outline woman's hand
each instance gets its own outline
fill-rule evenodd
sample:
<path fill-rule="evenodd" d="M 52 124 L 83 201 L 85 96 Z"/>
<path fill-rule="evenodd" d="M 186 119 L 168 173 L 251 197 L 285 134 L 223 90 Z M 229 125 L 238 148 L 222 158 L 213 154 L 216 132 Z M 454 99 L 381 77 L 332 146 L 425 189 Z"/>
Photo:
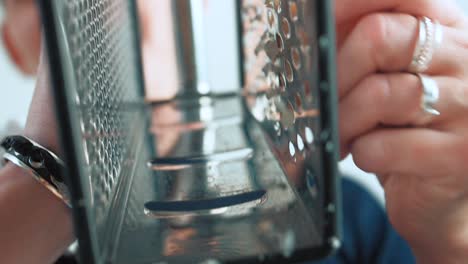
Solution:
<path fill-rule="evenodd" d="M 25 170 L 10 163 L 4 168 L 0 170 L 0 247 L 3 251 L 0 255 L 0 263 L 52 263 L 62 254 L 73 240 L 72 222 L 70 209 L 58 198 L 38 182 Z M 55 115 L 53 111 L 53 105 L 48 82 L 48 67 L 46 63 L 40 63 L 37 73 L 38 79 L 25 131 L 25 135 L 56 153 L 60 148 L 57 142 Z"/>
<path fill-rule="evenodd" d="M 352 153 L 356 164 L 363 169 L 377 174 L 385 190 L 387 208 L 391 221 L 400 234 L 408 240 L 419 260 L 424 263 L 459 263 L 468 260 L 468 32 L 467 19 L 453 1 L 443 0 L 381 0 L 377 1 L 361 0 L 336 0 L 336 10 L 339 45 L 338 55 L 340 110 L 340 128 L 343 156 Z M 421 106 L 423 92 L 422 81 L 414 74 L 408 73 L 419 35 L 419 19 L 422 15 L 441 22 L 444 42 L 435 50 L 434 56 L 425 74 L 437 83 L 441 96 L 433 107 L 441 113 L 438 117 L 425 112 Z"/>
<path fill-rule="evenodd" d="M 5 15 L 3 23 L 1 26 L 2 40 L 12 60 L 22 73 L 29 75 L 35 74 L 39 62 L 40 48 L 40 30 L 39 15 L 34 0 L 24 0 L 20 1 L 16 0 L 4 0 Z"/>

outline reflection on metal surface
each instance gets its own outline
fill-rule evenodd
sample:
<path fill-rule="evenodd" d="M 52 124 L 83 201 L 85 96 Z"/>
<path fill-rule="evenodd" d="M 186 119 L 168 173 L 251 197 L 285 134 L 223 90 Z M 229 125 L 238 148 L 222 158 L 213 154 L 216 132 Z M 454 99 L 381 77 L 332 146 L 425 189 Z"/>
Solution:
<path fill-rule="evenodd" d="M 314 141 L 314 135 L 312 129 L 308 127 L 306 127 L 305 130 L 305 137 L 308 144 L 312 144 Z"/>
<path fill-rule="evenodd" d="M 303 151 L 305 147 L 304 142 L 302 139 L 302 138 L 298 133 L 297 138 L 297 144 L 299 151 Z"/>
<path fill-rule="evenodd" d="M 291 161 L 291 156 L 280 151 L 283 143 L 269 140 L 260 124 L 246 113 L 241 101 L 245 99 L 237 96 L 214 98 L 208 101 L 197 99 L 181 100 L 155 105 L 152 110 L 152 131 L 157 131 L 157 137 L 153 143 L 156 154 L 153 170 L 148 174 L 147 163 L 138 168 L 122 231 L 122 239 L 117 250 L 119 263 L 136 262 L 130 255 L 139 255 L 142 263 L 158 260 L 173 263 L 197 263 L 213 258 L 222 262 L 248 256 L 267 256 L 272 252 L 289 256 L 298 248 L 305 248 L 321 243 L 317 224 L 320 216 L 317 210 L 318 201 L 305 205 L 302 200 L 311 197 L 305 178 L 305 170 L 314 164 L 306 164 L 306 157 L 311 157 L 309 148 L 304 141 L 302 147 L 299 138 L 305 138 L 305 124 L 300 137 L 296 134 L 291 142 L 296 150 L 295 163 Z M 240 117 L 240 122 L 219 122 L 234 115 Z M 218 125 L 200 126 L 194 129 L 186 124 L 198 124 L 199 122 Z M 267 221 L 275 228 L 269 229 L 264 226 Z M 212 113 L 209 117 L 202 115 L 203 111 Z M 160 127 L 179 127 L 175 130 Z"/>
<path fill-rule="evenodd" d="M 186 216 L 190 216 L 213 215 L 226 213 L 232 207 L 242 207 L 241 210 L 252 209 L 264 202 L 267 198 L 267 192 L 263 190 L 258 191 L 254 191 L 209 199 L 195 200 L 158 202 L 158 201 L 149 202 L 145 203 L 145 214 L 153 217 L 162 218 Z"/>
<path fill-rule="evenodd" d="M 193 18 L 201 13 L 188 8 L 201 7 L 201 1 L 189 0 L 171 1 L 171 9 L 183 19 L 173 25 L 180 30 L 173 41 L 183 45 L 174 50 L 175 65 L 181 66 L 175 79 L 183 81 L 180 86 L 158 88 L 176 90 L 181 97 L 151 105 L 151 126 L 146 126 L 147 109 L 134 105 L 143 102 L 138 93 L 139 83 L 137 43 L 134 39 L 130 0 L 68 1 L 46 1 L 62 7 L 57 15 L 64 22 L 67 46 L 63 53 L 71 53 L 70 92 L 76 105 L 66 106 L 77 113 L 76 124 L 78 139 L 83 161 L 76 173 L 79 179 L 73 178 L 83 190 L 85 199 L 78 198 L 81 229 L 90 232 L 79 238 L 91 244 L 96 263 L 194 263 L 215 259 L 221 262 L 268 257 L 275 255 L 291 256 L 296 250 L 319 247 L 325 243 L 323 233 L 327 223 L 324 215 L 322 149 L 327 134 L 321 128 L 318 82 L 315 9 L 317 1 L 297 0 L 243 0 L 241 9 L 246 84 L 241 95 L 209 96 L 205 80 L 202 51 L 197 49 L 199 34 Z"/>
<path fill-rule="evenodd" d="M 253 151 L 250 147 L 241 149 L 212 154 L 213 155 L 199 156 L 175 157 L 157 158 L 153 160 L 148 164 L 152 169 L 157 170 L 172 170 L 180 168 L 185 168 L 189 166 L 200 164 L 217 163 L 230 162 L 246 160 L 252 157 Z"/>
<path fill-rule="evenodd" d="M 307 188 L 308 188 L 310 193 L 312 196 L 312 197 L 316 198 L 319 193 L 319 188 L 317 180 L 317 175 L 313 174 L 309 169 L 307 172 L 306 180 L 307 184 Z"/>
<path fill-rule="evenodd" d="M 310 84 L 317 84 L 318 76 L 317 71 L 318 59 L 315 35 L 316 31 L 313 20 L 315 5 L 313 1 L 295 0 L 284 1 L 276 0 L 245 0 L 243 7 L 244 47 L 246 84 L 244 91 L 248 107 L 257 120 L 263 123 L 270 135 L 279 141 L 287 140 L 296 137 L 304 123 L 312 123 L 319 124 L 320 104 L 318 100 L 318 90 Z M 267 127 L 274 126 L 274 133 Z M 311 141 L 306 141 L 305 144 L 311 144 Z"/>
<path fill-rule="evenodd" d="M 296 154 L 296 150 L 295 146 L 293 142 L 289 142 L 289 152 L 292 158 L 294 158 Z"/>
<path fill-rule="evenodd" d="M 274 243 L 279 248 L 282 250 L 282 254 L 287 257 L 291 256 L 295 249 L 296 243 L 296 238 L 295 232 L 291 229 L 284 229 L 284 230 L 280 227 L 275 226 L 272 221 L 263 221 L 258 224 L 258 229 L 260 230 L 259 234 L 266 240 L 270 241 L 270 243 Z"/>
<path fill-rule="evenodd" d="M 120 62 L 137 62 L 138 55 L 134 39 L 133 20 L 130 2 L 123 0 L 109 1 L 65 0 L 63 1 L 47 1 L 54 7 L 58 17 L 61 36 L 57 36 L 61 50 L 48 51 L 56 58 L 62 58 L 62 69 L 51 69 L 52 73 L 64 72 L 65 87 L 55 85 L 68 96 L 71 115 L 59 123 L 66 124 L 69 117 L 75 125 L 75 134 L 67 135 L 66 141 L 70 144 L 75 140 L 76 147 L 72 150 L 82 152 L 82 168 L 72 173 L 80 173 L 83 192 L 79 206 L 89 205 L 88 225 L 95 232 L 92 236 L 101 249 L 107 247 L 106 242 L 112 236 L 109 227 L 113 225 L 114 220 L 107 217 L 123 210 L 118 199 L 120 194 L 129 191 L 129 185 L 124 184 L 132 180 L 130 176 L 134 165 L 133 159 L 140 137 L 129 131 L 128 127 L 139 127 L 145 125 L 141 113 L 144 106 L 140 89 L 140 69 L 131 63 Z M 67 103 L 62 97 L 58 105 Z"/>
<path fill-rule="evenodd" d="M 154 133 L 156 135 L 162 134 L 166 131 L 170 130 L 168 131 L 179 133 L 188 130 L 200 130 L 208 128 L 217 128 L 225 126 L 238 125 L 242 123 L 242 117 L 238 116 L 231 116 L 233 117 L 228 117 L 218 120 L 211 122 L 195 122 L 183 124 L 168 124 L 156 125 L 152 127 L 150 132 Z"/>
<path fill-rule="evenodd" d="M 318 91 L 316 87 L 318 78 L 314 18 L 314 1 L 293 0 L 282 1 L 244 0 L 243 5 L 243 21 L 246 85 L 241 97 L 192 97 L 154 105 L 152 111 L 150 131 L 157 136 L 153 144 L 156 156 L 150 157 L 151 173 L 138 175 L 135 181 L 122 233 L 122 241 L 117 252 L 133 249 L 133 254 L 148 262 L 156 260 L 181 263 L 188 262 L 195 263 L 214 258 L 220 261 L 237 259 L 246 256 L 266 256 L 273 252 L 288 257 L 298 248 L 307 248 L 322 243 L 320 234 L 324 219 L 321 211 L 323 178 L 321 164 L 321 133 Z M 135 262 L 127 254 L 120 254 L 120 263 Z"/>

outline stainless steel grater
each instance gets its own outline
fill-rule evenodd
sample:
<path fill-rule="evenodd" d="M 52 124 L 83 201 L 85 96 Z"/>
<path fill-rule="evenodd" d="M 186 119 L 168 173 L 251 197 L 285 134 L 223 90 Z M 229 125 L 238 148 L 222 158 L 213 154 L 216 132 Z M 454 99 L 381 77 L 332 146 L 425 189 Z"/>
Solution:
<path fill-rule="evenodd" d="M 231 13 L 238 26 L 223 29 L 237 35 L 239 72 L 231 74 L 242 77 L 243 88 L 224 93 L 212 84 L 207 66 L 206 31 L 203 26 L 203 3 L 199 0 L 182 0 L 168 1 L 168 12 L 173 15 L 173 31 L 168 36 L 174 43 L 174 61 L 168 66 L 177 70 L 175 92 L 169 100 L 150 101 L 145 99 L 136 6 L 135 1 L 119 0 L 39 0 L 48 50 L 58 118 L 69 178 L 76 232 L 79 242 L 79 256 L 82 263 L 197 263 L 294 262 L 323 257 L 339 247 L 340 241 L 338 222 L 339 217 L 337 162 L 338 147 L 335 111 L 334 41 L 331 5 L 330 1 L 284 0 L 250 0 L 236 1 Z"/>

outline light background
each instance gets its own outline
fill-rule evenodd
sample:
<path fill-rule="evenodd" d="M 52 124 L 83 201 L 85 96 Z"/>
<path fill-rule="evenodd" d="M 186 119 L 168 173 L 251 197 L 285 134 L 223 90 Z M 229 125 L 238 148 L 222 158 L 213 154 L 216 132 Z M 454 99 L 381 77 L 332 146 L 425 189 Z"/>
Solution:
<path fill-rule="evenodd" d="M 9 121 L 14 120 L 21 126 L 24 125 L 29 105 L 34 87 L 34 79 L 23 76 L 14 68 L 5 52 L 2 42 L 0 40 L 0 85 L 1 89 L 0 98 L 0 135 Z M 235 46 L 229 47 L 229 43 L 234 44 L 234 39 L 233 35 L 226 35 L 224 39 L 226 43 L 220 43 L 218 34 L 209 34 L 207 38 L 207 48 L 211 51 L 212 55 L 208 63 L 211 70 L 214 71 L 220 67 L 218 58 L 228 56 L 228 60 L 235 60 Z M 225 19 L 231 6 L 225 3 L 229 3 L 232 1 L 212 1 L 212 10 L 207 17 L 208 32 L 224 32 L 226 28 L 232 28 L 233 24 L 233 20 Z M 355 167 L 351 159 L 348 159 L 340 164 L 340 168 L 350 176 L 365 185 L 383 202 L 383 192 L 374 176 L 364 173 Z M 212 81 L 214 85 L 218 87 L 224 83 L 231 83 L 231 89 L 236 77 L 231 74 L 236 71 L 236 66 L 225 61 L 222 66 L 223 72 L 217 71 Z M 457 0 L 467 13 L 468 11 L 468 0 Z M 0 6 L 0 22 L 3 17 L 3 11 Z M 220 23 L 220 21 L 225 21 L 225 23 Z M 215 20 L 216 23 L 210 22 Z"/>

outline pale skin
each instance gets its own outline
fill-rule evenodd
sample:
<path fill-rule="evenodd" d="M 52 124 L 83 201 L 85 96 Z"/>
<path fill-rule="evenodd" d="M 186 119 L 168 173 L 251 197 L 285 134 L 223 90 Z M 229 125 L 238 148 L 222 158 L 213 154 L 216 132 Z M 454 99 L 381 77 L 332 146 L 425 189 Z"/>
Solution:
<path fill-rule="evenodd" d="M 467 16 L 450 0 L 336 0 L 336 18 L 338 33 L 338 53 L 340 132 L 343 157 L 350 153 L 360 168 L 377 174 L 385 190 L 388 215 L 395 228 L 409 243 L 419 263 L 465 263 L 468 258 L 468 164 L 468 33 Z M 34 263 L 48 263 L 58 256 L 73 238 L 70 216 L 63 204 L 17 168 L 10 166 L 0 172 L 0 233 L 8 232 L 9 236 L 0 236 L 0 248 L 8 247 L 0 257 L 0 263 L 20 262 L 30 256 Z M 426 16 L 438 20 L 442 24 L 445 37 L 443 45 L 436 51 L 434 59 L 427 73 L 440 85 L 441 99 L 435 106 L 442 114 L 436 117 L 425 114 L 420 108 L 421 84 L 416 76 L 406 73 L 417 40 L 418 28 L 417 16 Z M 44 107 L 50 104 L 44 64 L 38 70 L 38 81 L 32 109 L 40 107 L 41 111 L 31 111 L 26 134 L 54 150 L 58 150 L 57 142 L 49 134 L 53 130 L 52 109 L 44 112 Z M 9 43 L 15 43 L 24 37 L 30 40 L 25 42 L 31 48 L 16 48 L 12 56 L 20 69 L 27 73 L 32 73 L 31 69 L 38 60 L 40 42 L 33 42 L 34 34 L 9 34 Z M 38 25 L 19 15 L 18 1 L 32 5 L 33 1 L 7 0 L 7 25 L 27 23 L 24 27 L 39 31 Z M 150 16 L 145 14 L 145 32 L 150 32 L 155 18 Z M 44 226 L 51 226 L 55 227 L 44 233 Z M 151 53 L 145 50 L 145 57 L 151 57 Z M 27 257 L 24 251 L 27 247 Z"/>
<path fill-rule="evenodd" d="M 0 263 L 52 263 L 63 254 L 67 247 L 74 239 L 70 209 L 47 189 L 42 186 L 25 171 L 10 163 L 0 171 L 0 245 L 1 249 Z M 38 72 L 38 78 L 35 92 L 26 127 L 26 136 L 34 139 L 55 152 L 59 152 L 59 148 L 53 134 L 56 129 L 52 118 L 53 110 L 50 101 L 50 94 L 45 66 L 40 66 Z"/>

